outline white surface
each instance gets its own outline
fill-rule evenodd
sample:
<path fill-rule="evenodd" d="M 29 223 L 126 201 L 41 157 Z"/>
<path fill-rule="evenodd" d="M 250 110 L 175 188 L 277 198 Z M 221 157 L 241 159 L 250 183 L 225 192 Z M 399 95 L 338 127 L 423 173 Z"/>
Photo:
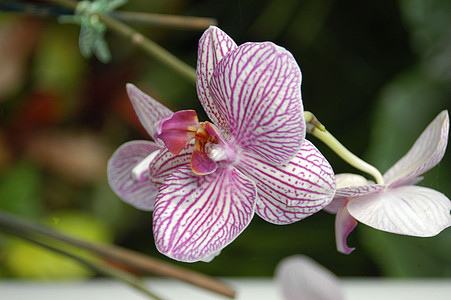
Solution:
<path fill-rule="evenodd" d="M 8 281 L 2 280 L 0 284 L 0 300 L 51 300 L 55 299 L 74 300 L 101 300 L 105 299 L 112 300 L 120 299 L 131 300 L 143 300 L 148 299 L 139 292 L 119 282 L 108 280 L 94 280 L 83 282 L 61 282 L 45 283 L 21 281 Z M 447 300 L 451 299 L 451 279 L 422 280 L 357 279 L 353 280 L 342 280 L 347 300 L 371 300 L 376 299 L 381 300 Z M 150 289 L 161 298 L 169 300 L 189 299 L 202 300 L 229 299 L 181 282 L 163 279 L 150 279 L 147 281 Z M 282 299 L 272 279 L 223 279 L 237 290 L 237 299 L 244 300 L 265 300 Z"/>

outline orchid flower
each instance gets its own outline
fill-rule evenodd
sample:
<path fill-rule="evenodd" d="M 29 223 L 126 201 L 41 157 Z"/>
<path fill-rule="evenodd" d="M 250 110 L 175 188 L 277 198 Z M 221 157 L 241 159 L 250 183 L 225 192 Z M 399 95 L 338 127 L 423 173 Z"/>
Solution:
<path fill-rule="evenodd" d="M 333 273 L 309 257 L 302 255 L 294 255 L 285 258 L 280 261 L 276 268 L 275 275 L 276 282 L 285 300 L 339 300 L 344 299 L 344 292 L 339 280 Z"/>
<path fill-rule="evenodd" d="M 336 214 L 335 226 L 337 250 L 348 255 L 355 249 L 347 246 L 346 239 L 349 234 L 355 227 L 358 221 L 379 230 L 405 235 L 421 237 L 428 237 L 436 235 L 451 225 L 451 201 L 443 194 L 432 189 L 414 185 L 423 179 L 419 176 L 438 164 L 444 155 L 448 139 L 449 125 L 448 111 L 442 111 L 422 133 L 408 153 L 390 168 L 383 176 L 385 184 L 372 184 L 363 177 L 355 174 L 340 174 L 336 175 L 337 189 L 333 202 L 324 209 Z"/>
<path fill-rule="evenodd" d="M 335 190 L 334 173 L 329 163 L 313 145 L 305 139 L 306 125 L 304 121 L 300 87 L 301 83 L 301 72 L 293 56 L 286 50 L 269 42 L 244 44 L 238 47 L 232 39 L 217 27 L 210 27 L 200 38 L 197 67 L 197 92 L 201 103 L 211 121 L 199 122 L 197 115 L 192 109 L 172 113 L 132 85 L 127 86 L 129 95 L 141 122 L 156 142 L 144 141 L 129 142 L 118 149 L 110 160 L 108 171 L 111 188 L 125 201 L 141 209 L 153 209 L 153 229 L 156 246 L 160 252 L 174 259 L 187 262 L 208 261 L 232 241 L 247 227 L 255 212 L 266 221 L 277 224 L 289 224 L 300 220 L 320 210 L 332 200 Z"/>

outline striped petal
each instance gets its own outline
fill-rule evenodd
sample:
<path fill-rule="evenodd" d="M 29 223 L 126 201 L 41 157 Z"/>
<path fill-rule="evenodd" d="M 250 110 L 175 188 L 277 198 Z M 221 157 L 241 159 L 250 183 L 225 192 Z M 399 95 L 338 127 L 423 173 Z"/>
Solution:
<path fill-rule="evenodd" d="M 284 164 L 289 162 L 299 151 L 305 136 L 306 128 L 303 116 L 303 110 L 300 87 L 301 83 L 301 72 L 293 56 L 286 50 L 272 43 L 266 42 L 262 43 L 247 43 L 230 52 L 221 60 L 216 68 L 210 81 L 210 91 L 219 114 L 226 119 L 230 133 L 230 137 L 244 150 L 252 153 L 269 163 L 276 164 Z M 216 125 L 223 127 L 221 123 Z"/>
<path fill-rule="evenodd" d="M 335 231 L 337 251 L 346 254 L 350 254 L 355 248 L 348 247 L 347 242 L 347 238 L 350 233 L 357 225 L 357 221 L 350 215 L 346 205 L 346 201 L 344 201 L 343 206 L 338 210 L 335 221 Z"/>
<path fill-rule="evenodd" d="M 209 87 L 209 82 L 214 70 L 218 63 L 229 52 L 237 47 L 234 41 L 224 32 L 215 26 L 212 26 L 204 32 L 199 42 L 197 66 L 197 90 L 200 101 L 208 116 L 212 121 L 223 129 L 225 133 L 229 132 L 226 120 L 219 114 L 210 94 Z"/>
<path fill-rule="evenodd" d="M 302 149 L 295 158 L 286 165 L 282 166 L 274 166 L 255 156 L 247 155 L 243 158 L 240 167 L 245 174 L 256 182 L 259 199 L 256 208 L 256 213 L 261 217 L 267 221 L 276 224 L 289 224 L 300 220 L 320 210 L 332 200 L 335 190 L 335 183 L 334 174 L 331 166 L 318 150 L 307 140 L 305 140 Z"/>
<path fill-rule="evenodd" d="M 392 187 L 394 187 L 405 184 L 420 175 L 426 172 L 440 162 L 445 152 L 448 140 L 449 126 L 449 119 L 448 112 L 445 110 L 440 113 L 422 133 L 408 153 L 390 168 L 384 175 L 384 181 Z"/>
<path fill-rule="evenodd" d="M 352 187 L 342 188 L 337 189 L 335 196 L 335 197 L 340 198 L 348 198 L 361 196 L 373 193 L 382 191 L 387 188 L 386 185 L 376 184 L 371 184 L 373 185 L 368 185 Z"/>
<path fill-rule="evenodd" d="M 166 148 L 161 150 L 149 165 L 149 174 L 150 180 L 158 184 L 163 184 L 166 178 L 168 177 L 181 167 L 190 166 L 190 161 L 193 150 L 194 141 L 191 141 L 179 154 L 175 156 L 169 152 Z"/>
<path fill-rule="evenodd" d="M 451 225 L 451 217 L 450 213 L 451 205 L 451 201 L 444 195 L 432 189 L 418 186 L 402 186 L 380 193 L 375 193 L 356 198 L 350 200 L 347 206 L 350 214 L 360 222 L 377 229 L 398 234 L 423 237 L 434 236 L 444 229 Z"/>
<path fill-rule="evenodd" d="M 153 216 L 153 223 L 155 242 L 157 247 L 160 252 L 174 259 L 186 262 L 193 262 L 201 260 L 206 260 L 233 241 L 247 226 L 253 217 L 256 198 L 256 189 L 254 183 L 235 168 L 220 168 L 214 173 L 203 176 L 194 175 L 187 165 L 180 168 L 167 178 L 161 188 L 157 198 Z"/>
<path fill-rule="evenodd" d="M 301 255 L 295 255 L 283 259 L 278 265 L 275 272 L 276 281 L 283 295 L 285 300 L 339 300 L 344 299 L 344 292 L 340 285 L 339 279 L 330 271 L 309 257 Z"/>
<path fill-rule="evenodd" d="M 151 137 L 154 138 L 156 127 L 156 123 L 163 118 L 167 117 L 172 114 L 172 111 L 151 97 L 140 90 L 134 85 L 129 82 L 126 86 L 129 97 L 136 113 L 141 123 Z"/>
<path fill-rule="evenodd" d="M 152 153 L 160 149 L 155 143 L 147 141 L 131 141 L 120 146 L 114 153 L 108 162 L 107 171 L 109 185 L 113 190 L 124 202 L 128 203 L 137 208 L 143 210 L 153 210 L 155 199 L 158 192 L 159 185 L 148 180 L 142 181 L 133 177 L 132 174 L 132 170 L 142 161 Z"/>

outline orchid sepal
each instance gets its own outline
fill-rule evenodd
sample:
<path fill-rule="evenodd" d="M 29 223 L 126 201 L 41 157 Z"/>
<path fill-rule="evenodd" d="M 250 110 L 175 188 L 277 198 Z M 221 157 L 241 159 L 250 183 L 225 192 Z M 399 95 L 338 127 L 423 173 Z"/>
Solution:
<path fill-rule="evenodd" d="M 449 132 L 449 118 L 448 111 L 444 110 L 433 120 L 417 139 L 414 144 L 405 156 L 404 156 L 389 169 L 384 175 L 385 182 L 393 188 L 398 186 L 407 184 L 415 178 L 429 170 L 439 163 L 443 157 L 446 149 Z"/>
<path fill-rule="evenodd" d="M 155 140 L 154 136 L 156 129 L 155 124 L 164 118 L 172 114 L 172 111 L 139 89 L 135 85 L 128 83 L 126 87 L 129 98 L 138 117 L 141 123 L 151 138 Z"/>

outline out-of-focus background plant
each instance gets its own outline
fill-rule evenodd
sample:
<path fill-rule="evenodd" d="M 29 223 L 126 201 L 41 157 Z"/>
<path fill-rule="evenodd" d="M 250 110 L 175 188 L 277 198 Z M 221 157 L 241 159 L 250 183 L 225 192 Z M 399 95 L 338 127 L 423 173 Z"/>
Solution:
<path fill-rule="evenodd" d="M 114 32 L 108 30 L 106 38 L 113 59 L 105 65 L 95 58 L 83 59 L 78 46 L 79 26 L 57 23 L 56 17 L 0 12 L 0 209 L 34 221 L 44 222 L 61 231 L 96 241 L 113 243 L 165 260 L 154 247 L 151 225 L 151 213 L 141 212 L 125 204 L 114 195 L 106 181 L 106 163 L 113 151 L 125 141 L 148 138 L 136 117 L 125 92 L 125 83 L 131 82 L 174 110 L 193 108 L 201 112 L 194 85 Z M 445 0 L 361 1 L 305 0 L 223 1 L 157 0 L 131 0 L 119 10 L 216 18 L 219 26 L 237 42 L 270 40 L 293 52 L 303 72 L 303 97 L 305 108 L 315 113 L 333 134 L 352 151 L 384 171 L 406 152 L 423 129 L 442 109 L 451 109 L 451 3 Z M 271 276 L 275 265 L 284 257 L 299 253 L 307 254 L 340 276 L 451 276 L 451 233 L 449 229 L 432 238 L 414 238 L 383 233 L 362 225 L 350 236 L 349 244 L 360 246 L 350 256 L 336 252 L 334 236 L 334 216 L 321 212 L 293 225 L 277 226 L 264 222 L 257 217 L 243 234 L 210 263 L 195 263 L 188 267 L 216 276 Z M 0 277 L 63 278 L 85 277 L 91 274 L 53 254 L 49 254 L 22 240 L 0 233 Z M 198 40 L 203 32 L 136 23 L 132 26 L 190 65 L 195 67 Z M 424 184 L 451 196 L 451 157 L 446 153 L 440 165 L 425 175 Z M 312 138 L 338 173 L 355 172 L 318 141 Z"/>

